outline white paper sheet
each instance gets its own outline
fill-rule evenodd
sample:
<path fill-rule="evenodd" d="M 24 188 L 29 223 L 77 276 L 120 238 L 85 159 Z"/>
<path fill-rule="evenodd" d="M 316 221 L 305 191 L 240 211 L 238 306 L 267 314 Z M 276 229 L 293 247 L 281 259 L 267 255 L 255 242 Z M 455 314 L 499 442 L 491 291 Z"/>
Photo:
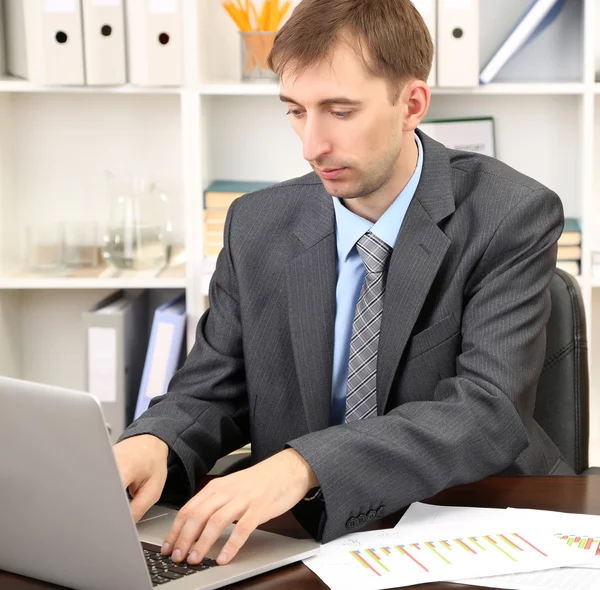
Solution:
<path fill-rule="evenodd" d="M 593 569 L 587 569 L 567 567 L 529 573 L 525 573 L 464 580 L 460 580 L 460 584 L 469 584 L 514 590 L 592 590 L 600 588 L 600 571 Z"/>
<path fill-rule="evenodd" d="M 581 554 L 572 551 L 551 533 L 528 529 L 518 522 L 505 517 L 502 521 L 485 525 L 453 522 L 441 525 L 407 526 L 406 530 L 389 529 L 349 535 L 323 545 L 318 555 L 303 562 L 333 590 L 376 590 L 444 580 L 460 580 L 476 577 L 547 569 L 581 562 Z"/>
<path fill-rule="evenodd" d="M 470 507 L 442 506 L 427 504 L 419 502 L 415 502 L 409 507 L 395 527 L 395 529 L 405 529 L 410 525 L 420 525 L 458 523 L 485 524 L 491 522 L 503 522 L 506 517 L 507 513 L 506 509 L 501 509 Z"/>

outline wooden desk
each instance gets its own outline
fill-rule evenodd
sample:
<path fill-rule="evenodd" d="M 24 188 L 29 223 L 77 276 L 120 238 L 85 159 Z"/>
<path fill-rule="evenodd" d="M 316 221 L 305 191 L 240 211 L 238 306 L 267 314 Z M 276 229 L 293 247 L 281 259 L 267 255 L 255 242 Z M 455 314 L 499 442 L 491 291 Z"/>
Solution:
<path fill-rule="evenodd" d="M 492 477 L 477 483 L 451 488 L 430 499 L 432 503 L 446 505 L 459 505 L 504 508 L 509 506 L 519 508 L 533 508 L 593 514 L 600 514 L 600 475 L 590 476 L 549 476 Z M 231 586 L 230 590 L 284 590 L 292 588 L 296 590 L 322 590 L 328 588 L 307 568 L 300 562 Z M 57 589 L 61 587 L 6 573 L 0 571 L 0 590 L 42 590 Z M 288 513 L 264 525 L 265 530 L 301 537 L 306 536 L 293 517 Z M 435 583 L 417 586 L 419 590 L 447 590 L 474 589 L 479 587 L 448 583 Z M 397 522 L 401 514 L 395 514 L 375 522 L 371 528 L 392 528 Z M 2 542 L 11 542 L 8 538 Z"/>

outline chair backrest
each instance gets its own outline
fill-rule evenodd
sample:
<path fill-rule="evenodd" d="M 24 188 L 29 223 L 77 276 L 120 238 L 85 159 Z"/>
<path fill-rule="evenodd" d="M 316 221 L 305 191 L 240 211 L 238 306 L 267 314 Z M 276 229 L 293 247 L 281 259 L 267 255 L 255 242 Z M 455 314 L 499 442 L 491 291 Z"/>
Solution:
<path fill-rule="evenodd" d="M 547 329 L 546 356 L 538 387 L 534 415 L 535 419 L 559 448 L 570 466 L 579 474 L 588 467 L 589 417 L 589 385 L 587 343 L 585 311 L 580 288 L 577 279 L 560 269 L 556 269 L 550 285 L 552 307 Z"/>

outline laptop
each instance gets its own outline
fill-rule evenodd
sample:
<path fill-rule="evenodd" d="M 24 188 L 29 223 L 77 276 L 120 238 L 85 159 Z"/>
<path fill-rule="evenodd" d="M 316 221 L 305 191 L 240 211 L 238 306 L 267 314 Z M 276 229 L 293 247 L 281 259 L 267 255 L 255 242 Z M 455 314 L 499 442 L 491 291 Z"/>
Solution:
<path fill-rule="evenodd" d="M 311 539 L 296 539 L 258 530 L 253 533 L 232 562 L 219 567 L 214 559 L 228 538 L 233 525 L 227 528 L 199 567 L 175 563 L 160 554 L 160 547 L 176 515 L 176 511 L 155 505 L 135 527 L 126 492 L 122 483 L 99 402 L 91 394 L 30 382 L 0 377 L 0 529 L 3 539 L 0 548 L 0 569 L 79 590 L 146 590 L 157 587 L 173 590 L 208 590 L 215 589 L 306 558 L 318 552 L 319 544 Z"/>

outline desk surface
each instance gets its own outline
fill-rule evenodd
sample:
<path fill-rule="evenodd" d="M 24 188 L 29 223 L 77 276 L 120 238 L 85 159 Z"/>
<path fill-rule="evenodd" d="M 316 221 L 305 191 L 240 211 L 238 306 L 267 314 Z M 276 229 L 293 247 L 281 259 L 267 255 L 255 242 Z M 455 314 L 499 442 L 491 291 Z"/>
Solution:
<path fill-rule="evenodd" d="M 594 514 L 600 514 L 600 476 L 551 476 L 492 477 L 477 483 L 460 486 L 444 491 L 431 499 L 431 503 L 447 505 L 459 505 L 504 508 L 509 506 L 519 508 L 532 508 Z M 279 569 L 231 586 L 230 590 L 280 590 L 292 588 L 296 590 L 322 590 L 328 588 L 307 568 L 300 563 Z M 61 587 L 2 572 L 0 572 L 0 589 L 21 590 L 44 590 L 57 589 Z M 266 530 L 299 537 L 306 536 L 293 517 L 288 513 L 260 527 Z M 473 590 L 479 587 L 448 583 L 435 583 L 418 586 L 419 590 L 453 590 L 468 589 Z M 397 522 L 400 515 L 394 514 L 375 522 L 371 528 L 392 528 Z"/>

